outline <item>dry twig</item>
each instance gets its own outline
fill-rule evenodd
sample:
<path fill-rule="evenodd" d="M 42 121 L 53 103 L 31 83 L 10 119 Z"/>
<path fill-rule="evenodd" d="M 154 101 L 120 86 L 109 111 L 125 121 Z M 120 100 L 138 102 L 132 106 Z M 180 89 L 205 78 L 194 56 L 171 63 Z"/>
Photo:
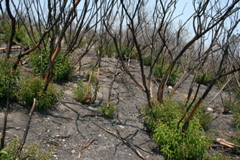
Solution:
<path fill-rule="evenodd" d="M 150 154 L 154 154 L 154 153 L 147 151 L 147 150 L 135 145 L 132 143 L 126 140 L 125 138 L 121 137 L 122 136 L 118 133 L 113 132 L 104 128 L 100 126 L 96 123 L 93 121 L 92 121 L 94 124 L 108 133 L 120 139 L 121 141 L 122 139 L 122 142 L 129 146 L 140 158 L 145 159 L 145 158 L 141 153 L 138 149 L 142 150 L 143 151 L 144 151 Z M 139 148 L 137 149 L 135 148 Z"/>
<path fill-rule="evenodd" d="M 85 146 L 81 146 L 79 152 L 78 158 L 81 158 L 82 150 L 83 149 L 84 149 L 90 146 L 95 140 L 94 139 L 92 140 L 87 144 Z"/>

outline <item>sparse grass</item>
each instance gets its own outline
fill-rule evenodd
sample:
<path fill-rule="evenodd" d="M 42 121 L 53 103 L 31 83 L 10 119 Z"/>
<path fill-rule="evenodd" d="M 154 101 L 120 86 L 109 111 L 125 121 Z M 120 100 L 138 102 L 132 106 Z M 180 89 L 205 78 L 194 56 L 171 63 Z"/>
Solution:
<path fill-rule="evenodd" d="M 234 139 L 235 143 L 239 146 L 240 146 L 240 128 L 238 128 L 236 132 L 237 132 L 236 135 L 236 137 Z M 240 150 L 238 150 L 237 153 L 240 154 Z"/>
<path fill-rule="evenodd" d="M 109 118 L 113 118 L 114 115 L 116 111 L 116 104 L 114 103 L 108 103 L 107 102 L 103 103 L 103 105 L 99 108 L 99 112 L 105 117 Z"/>
<path fill-rule="evenodd" d="M 93 84 L 95 84 L 97 80 L 97 77 L 95 73 L 91 71 L 87 72 L 87 74 L 85 76 L 85 77 L 88 81 L 90 77 L 90 82 Z"/>
<path fill-rule="evenodd" d="M 92 88 L 91 83 L 89 87 L 87 84 L 83 84 L 85 83 L 81 80 L 78 80 L 77 85 L 78 86 L 74 89 L 73 90 L 75 99 L 80 102 L 85 103 L 89 103 L 91 100 L 93 95 L 92 90 Z"/>
<path fill-rule="evenodd" d="M 206 73 L 205 75 L 202 73 L 198 73 L 197 77 L 196 78 L 196 82 L 204 85 L 208 85 L 213 79 L 214 78 L 213 74 L 209 73 Z M 203 77 L 204 75 L 204 79 Z"/>
<path fill-rule="evenodd" d="M 237 104 L 233 110 L 234 124 L 239 131 L 240 129 L 240 102 L 238 103 Z"/>
<path fill-rule="evenodd" d="M 212 155 L 208 155 L 204 156 L 203 160 L 232 160 L 232 157 L 222 153 L 216 153 Z"/>
<path fill-rule="evenodd" d="M 15 159 L 18 160 L 22 159 L 27 160 L 44 160 L 51 159 L 51 158 L 54 148 L 50 148 L 50 147 L 46 150 L 43 149 L 43 147 L 41 147 L 39 143 L 36 142 L 29 145 L 25 145 L 21 153 L 18 152 L 18 148 L 20 144 L 20 139 L 16 138 L 12 139 L 11 143 L 7 145 L 4 149 L 0 151 L 1 155 L 0 153 L 0 160 L 11 160 Z M 16 154 L 19 153 L 18 155 Z"/>

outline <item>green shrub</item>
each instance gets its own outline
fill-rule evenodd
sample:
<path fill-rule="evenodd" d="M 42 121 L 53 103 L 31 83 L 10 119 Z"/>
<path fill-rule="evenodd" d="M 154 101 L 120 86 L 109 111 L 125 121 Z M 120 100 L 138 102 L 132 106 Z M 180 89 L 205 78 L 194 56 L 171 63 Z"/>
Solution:
<path fill-rule="evenodd" d="M 10 160 L 17 159 L 34 160 L 42 160 L 51 159 L 52 154 L 54 149 L 49 147 L 48 150 L 44 150 L 40 145 L 40 144 L 36 142 L 26 146 L 24 146 L 22 151 L 18 156 L 16 155 L 18 152 L 18 148 L 20 144 L 20 139 L 16 138 L 14 138 L 11 142 L 11 143 L 6 146 L 8 147 L 6 147 L 1 151 L 0 152 L 2 152 L 2 154 L 0 154 L 0 160 Z"/>
<path fill-rule="evenodd" d="M 36 101 L 36 105 L 35 107 L 40 109 L 41 108 L 47 108 L 53 105 L 58 99 L 61 95 L 60 91 L 57 89 L 56 89 L 55 85 L 54 85 L 50 83 L 48 87 L 47 91 L 43 92 L 43 91 L 45 84 L 45 83 L 41 78 L 37 77 L 29 77 L 20 81 L 20 87 L 17 93 L 16 93 L 19 100 L 23 101 L 27 104 L 26 105 L 30 106 L 33 104 L 33 100 L 35 97 Z"/>
<path fill-rule="evenodd" d="M 25 33 L 26 34 L 24 26 L 18 26 L 20 27 L 16 27 L 15 35 L 13 40 L 18 42 L 19 43 L 23 42 L 25 37 Z M 8 25 L 8 24 L 4 24 L 6 25 L 3 25 L 4 35 L 4 40 L 7 42 L 9 39 L 11 32 L 11 26 Z"/>
<path fill-rule="evenodd" d="M 7 60 L 3 58 L 1 58 L 0 61 L 0 92 L 0 99 L 8 97 L 7 96 L 9 80 L 10 82 L 10 96 L 12 97 L 14 92 L 16 91 L 16 87 L 18 79 L 19 71 L 15 71 L 14 75 L 12 75 L 11 68 L 11 67 L 13 64 L 14 63 L 9 60 Z"/>
<path fill-rule="evenodd" d="M 96 83 L 97 79 L 97 74 L 96 76 L 97 69 L 96 62 L 94 61 L 90 63 L 88 67 L 89 69 L 89 70 L 85 76 L 84 76 L 87 81 L 89 81 L 89 78 L 91 83 L 93 85 Z"/>
<path fill-rule="evenodd" d="M 234 108 L 233 109 L 234 124 L 239 131 L 240 129 L 240 102 L 236 103 Z"/>
<path fill-rule="evenodd" d="M 143 109 L 144 119 L 147 126 L 153 133 L 153 138 L 160 147 L 160 150 L 162 154 L 168 157 L 168 159 L 180 160 L 195 159 L 201 159 L 206 151 L 209 149 L 210 143 L 209 138 L 202 136 L 203 129 L 200 123 L 200 118 L 203 113 L 199 111 L 195 114 L 189 125 L 186 135 L 181 131 L 183 124 L 184 120 L 178 125 L 178 123 L 185 111 L 184 107 L 175 102 L 171 100 L 166 100 L 168 101 L 164 101 L 164 106 L 159 104 L 159 103 L 154 101 L 154 105 L 152 109 L 147 108 Z"/>
<path fill-rule="evenodd" d="M 85 47 L 87 43 L 83 40 L 82 40 L 79 45 L 80 48 L 84 47 L 84 45 Z"/>
<path fill-rule="evenodd" d="M 113 56 L 116 52 L 115 46 L 112 44 L 110 45 L 103 45 L 101 56 L 103 57 L 106 56 L 110 58 L 113 57 Z M 98 53 L 99 47 L 100 46 L 98 46 L 94 48 L 96 53 Z"/>
<path fill-rule="evenodd" d="M 204 85 L 208 85 L 213 79 L 214 78 L 212 74 L 210 73 L 206 73 L 205 77 L 203 79 L 201 78 L 205 75 L 202 73 L 198 73 L 197 77 L 196 78 L 196 82 Z"/>
<path fill-rule="evenodd" d="M 133 52 L 131 48 L 124 48 L 126 47 L 122 48 L 121 52 L 122 56 L 122 57 L 127 58 L 134 58 L 134 56 L 132 52 Z"/>
<path fill-rule="evenodd" d="M 224 85 L 224 90 L 230 90 L 228 89 L 232 90 L 233 88 L 234 92 L 236 92 L 238 95 L 240 92 L 240 87 L 238 87 L 238 80 L 237 82 L 236 78 L 233 78 L 229 81 L 229 78 L 231 77 L 227 76 L 225 77 L 223 77 L 217 81 L 217 82 L 220 87 L 223 87 Z M 225 85 L 227 81 L 228 81 L 230 82 L 227 83 L 229 84 Z"/>
<path fill-rule="evenodd" d="M 238 127 L 236 134 L 235 141 L 238 146 L 240 146 L 240 129 Z M 240 150 L 238 150 L 237 153 L 240 154 Z"/>
<path fill-rule="evenodd" d="M 225 110 L 230 111 L 232 112 L 234 120 L 233 122 L 236 128 L 236 129 L 240 129 L 240 102 L 239 97 L 237 94 L 236 101 L 232 102 L 233 101 L 224 101 Z"/>
<path fill-rule="evenodd" d="M 53 80 L 56 81 L 67 79 L 68 79 L 69 75 L 73 72 L 73 69 L 69 66 L 71 65 L 69 57 L 65 57 L 63 52 L 60 52 L 56 59 L 55 60 L 53 69 L 53 73 L 54 75 Z M 42 76 L 43 76 L 49 64 L 49 58 L 50 54 L 49 50 L 44 50 L 42 51 L 38 50 L 30 54 L 30 62 L 33 68 L 34 73 L 39 74 Z"/>
<path fill-rule="evenodd" d="M 138 55 L 135 50 L 128 47 L 122 47 L 120 52 L 121 56 L 123 59 L 124 60 L 131 59 L 129 58 L 134 59 L 138 58 Z M 116 58 L 119 58 L 119 56 L 117 53 Z"/>
<path fill-rule="evenodd" d="M 0 44 L 1 46 L 4 42 L 4 34 L 1 34 L 0 32 Z"/>
<path fill-rule="evenodd" d="M 204 130 L 208 130 L 209 128 L 210 123 L 211 125 L 212 120 L 212 116 L 209 114 L 203 113 L 204 112 L 203 110 L 201 115 L 200 113 L 199 116 L 199 122 Z"/>
<path fill-rule="evenodd" d="M 87 71 L 87 75 L 86 73 L 85 77 L 88 81 L 90 77 L 91 79 L 90 80 L 91 84 L 95 84 L 97 80 L 97 78 L 96 74 L 91 72 L 90 70 L 88 73 Z"/>
<path fill-rule="evenodd" d="M 197 159 L 201 159 L 206 151 L 210 148 L 209 147 L 207 139 L 201 136 L 202 132 L 200 129 L 200 125 L 196 121 L 192 121 L 188 129 L 188 133 L 185 137 L 181 130 L 177 129 L 177 121 L 172 121 L 168 123 L 164 123 L 160 124 L 154 132 L 153 138 L 156 142 L 161 148 L 161 152 L 165 155 L 170 159 L 178 160 Z"/>
<path fill-rule="evenodd" d="M 77 85 L 77 86 L 73 91 L 75 99 L 80 102 L 85 103 L 89 103 L 91 100 L 93 95 L 92 91 L 92 87 L 91 83 L 89 87 L 87 84 L 83 84 L 85 83 L 81 80 L 78 80 Z"/>
<path fill-rule="evenodd" d="M 100 113 L 105 117 L 109 118 L 113 118 L 114 115 L 116 111 L 116 104 L 114 103 L 108 103 L 107 102 L 103 103 L 103 104 L 99 109 Z"/>
<path fill-rule="evenodd" d="M 21 44 L 21 45 L 30 46 L 28 45 L 32 45 L 36 42 L 34 42 L 32 40 L 27 33 L 26 30 L 25 26 L 21 25 L 17 25 L 16 28 L 15 34 L 13 40 Z M 4 36 L 3 38 L 6 43 L 9 39 L 11 32 L 11 28 L 8 24 L 4 24 L 6 25 L 3 25 Z M 40 38 L 40 34 L 38 32 L 34 32 L 34 37 L 35 39 L 39 39 Z M 26 27 L 30 28 L 27 24 Z"/>
<path fill-rule="evenodd" d="M 152 61 L 151 57 L 149 56 L 145 57 L 143 59 L 143 64 L 147 66 L 150 66 Z"/>
<path fill-rule="evenodd" d="M 153 75 L 158 79 L 156 80 L 161 81 L 169 66 L 170 65 L 157 65 L 154 67 L 154 71 Z M 180 72 L 175 66 L 170 74 L 169 78 L 167 82 L 167 85 L 174 86 L 176 82 L 180 75 Z"/>
<path fill-rule="evenodd" d="M 240 95 L 237 91 L 236 100 L 234 101 L 226 101 L 224 102 L 225 110 L 227 110 L 229 112 L 230 110 L 233 115 L 233 125 L 235 126 L 236 136 L 232 139 L 236 145 L 240 145 L 240 101 L 239 97 Z M 240 151 L 237 152 L 240 153 Z"/>

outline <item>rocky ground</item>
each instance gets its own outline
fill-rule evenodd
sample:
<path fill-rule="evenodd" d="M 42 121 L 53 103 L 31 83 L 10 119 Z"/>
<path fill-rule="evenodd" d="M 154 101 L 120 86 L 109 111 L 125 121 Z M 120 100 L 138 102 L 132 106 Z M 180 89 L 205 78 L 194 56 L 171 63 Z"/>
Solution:
<path fill-rule="evenodd" d="M 35 111 L 31 122 L 26 144 L 29 144 L 36 141 L 40 142 L 43 147 L 54 146 L 56 149 L 53 155 L 53 159 L 60 160 L 71 160 L 75 159 L 90 160 L 123 160 L 135 160 L 142 159 L 157 160 L 166 159 L 158 152 L 158 148 L 151 138 L 143 122 L 143 118 L 141 115 L 141 109 L 144 105 L 146 99 L 144 93 L 137 88 L 126 74 L 120 68 L 118 71 L 119 73 L 114 83 L 111 97 L 111 101 L 117 103 L 117 112 L 113 119 L 108 119 L 101 116 L 98 109 L 102 102 L 106 101 L 109 91 L 109 86 L 113 78 L 115 59 L 103 58 L 100 80 L 100 88 L 97 100 L 94 104 L 82 104 L 74 99 L 72 89 L 76 87 L 76 81 L 83 76 L 83 72 L 77 72 L 71 80 L 64 83 L 58 84 L 60 89 L 64 89 L 64 93 L 60 100 L 50 109 L 43 111 Z M 213 108 L 212 117 L 213 115 L 213 121 L 210 126 L 209 132 L 215 133 L 216 138 L 222 138 L 227 139 L 229 135 L 234 135 L 234 130 L 232 124 L 232 114 L 222 114 L 223 108 L 219 102 L 220 98 L 217 98 L 209 104 L 207 103 L 220 91 L 215 87 L 210 93 L 205 102 L 209 107 Z M 29 109 L 17 103 L 11 103 L 11 110 L 8 116 L 7 141 L 14 137 L 22 138 L 28 120 Z M 177 92 L 174 96 L 178 101 L 183 100 L 190 85 L 190 79 L 178 88 Z M 140 73 L 136 62 L 132 61 L 130 67 L 138 81 L 141 81 Z M 227 148 L 216 144 L 210 154 L 216 151 L 224 152 Z M 0 115 L 0 130 L 2 130 L 3 118 L 3 113 L 1 110 Z M 86 63 L 92 60 L 91 56 L 84 59 Z M 203 92 L 206 86 L 202 86 L 199 95 Z M 154 84 L 154 95 L 158 86 Z M 235 159 L 238 159 L 237 155 L 233 155 Z M 1 103 L 1 108 L 5 105 Z"/>

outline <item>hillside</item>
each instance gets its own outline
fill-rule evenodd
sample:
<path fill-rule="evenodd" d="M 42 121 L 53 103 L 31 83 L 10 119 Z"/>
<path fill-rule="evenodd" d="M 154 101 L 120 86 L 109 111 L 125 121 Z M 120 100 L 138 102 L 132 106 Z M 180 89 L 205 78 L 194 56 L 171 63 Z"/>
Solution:
<path fill-rule="evenodd" d="M 119 73 L 113 85 L 111 97 L 111 101 L 117 103 L 117 111 L 113 119 L 104 118 L 99 112 L 99 107 L 107 98 L 109 91 L 109 86 L 113 78 L 114 66 L 117 60 L 113 58 L 103 58 L 100 74 L 100 88 L 96 102 L 93 104 L 82 104 L 74 99 L 73 90 L 76 86 L 77 79 L 83 79 L 87 66 L 83 66 L 82 71 L 75 73 L 71 80 L 57 84 L 64 92 L 63 96 L 60 99 L 52 108 L 45 110 L 36 110 L 32 118 L 26 144 L 38 142 L 45 148 L 49 146 L 57 147 L 53 155 L 54 159 L 81 159 L 85 160 L 90 159 L 136 159 L 156 159 L 160 160 L 165 158 L 158 151 L 158 147 L 151 139 L 151 135 L 144 124 L 143 118 L 141 115 L 141 110 L 146 102 L 145 94 L 136 87 L 126 73 L 118 68 Z M 229 136 L 235 134 L 232 124 L 232 114 L 222 114 L 223 108 L 220 102 L 219 95 L 208 107 L 214 108 L 212 114 L 213 120 L 207 132 L 214 134 L 213 141 L 217 138 L 222 138 L 227 140 Z M 11 138 L 15 137 L 22 138 L 29 116 L 28 117 L 29 110 L 20 103 L 11 102 L 11 110 L 8 116 L 7 138 L 7 142 L 10 142 Z M 191 82 L 188 78 L 177 90 L 173 97 L 180 103 L 184 102 Z M 132 60 L 129 67 L 134 74 L 136 79 L 140 82 L 141 78 L 138 63 L 134 60 Z M 232 149 L 216 143 L 212 146 L 212 150 L 208 153 L 221 152 L 231 153 Z M 215 86 L 208 96 L 204 103 L 207 104 L 218 93 L 219 89 Z M 82 59 L 87 64 L 94 59 L 92 53 Z M 0 125 L 2 131 L 3 121 L 3 110 L 0 111 Z M 198 94 L 201 95 L 207 86 L 202 86 Z M 154 83 L 154 93 L 156 95 L 157 83 Z M 232 156 L 236 159 L 240 158 L 235 155 Z M 197 84 L 195 84 L 194 90 L 196 90 Z M 0 106 L 5 106 L 4 102 Z M 146 72 L 148 71 L 146 66 Z"/>

